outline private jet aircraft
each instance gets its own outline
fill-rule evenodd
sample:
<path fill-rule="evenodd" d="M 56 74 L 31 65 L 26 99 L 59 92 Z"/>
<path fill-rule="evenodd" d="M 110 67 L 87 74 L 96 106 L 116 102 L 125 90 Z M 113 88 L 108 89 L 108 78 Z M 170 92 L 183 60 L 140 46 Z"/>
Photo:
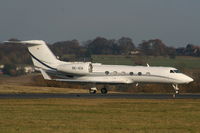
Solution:
<path fill-rule="evenodd" d="M 44 41 L 40 40 L 31 40 L 27 41 L 8 41 L 5 43 L 14 43 L 27 45 L 29 53 L 32 59 L 35 68 L 41 72 L 45 80 L 51 80 L 67 82 L 78 82 L 87 83 L 100 84 L 98 83 L 105 84 L 134 84 L 138 85 L 138 83 L 163 83 L 172 84 L 176 94 L 180 93 L 179 92 L 178 84 L 187 84 L 193 81 L 192 78 L 182 73 L 175 68 L 171 67 L 152 67 L 148 65 L 146 66 L 136 66 L 114 65 L 104 65 L 100 63 L 84 62 L 66 62 L 58 60 L 52 52 Z M 93 87 L 89 89 L 89 93 L 96 93 L 98 88 Z M 106 87 L 100 89 L 102 94 L 106 94 L 108 91 Z M 52 74 L 53 76 L 58 78 L 52 78 Z"/>

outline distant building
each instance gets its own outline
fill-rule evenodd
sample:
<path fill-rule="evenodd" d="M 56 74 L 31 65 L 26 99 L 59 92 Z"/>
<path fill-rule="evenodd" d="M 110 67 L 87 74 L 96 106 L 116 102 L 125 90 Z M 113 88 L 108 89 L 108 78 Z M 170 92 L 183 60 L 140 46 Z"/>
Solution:
<path fill-rule="evenodd" d="M 0 65 L 0 69 L 3 69 L 4 67 L 4 65 Z"/>
<path fill-rule="evenodd" d="M 140 51 L 132 51 L 131 50 L 130 55 L 139 55 L 140 53 Z"/>
<path fill-rule="evenodd" d="M 34 67 L 30 66 L 28 66 L 24 67 L 25 74 L 26 73 L 31 73 L 35 72 L 35 71 Z"/>
<path fill-rule="evenodd" d="M 33 66 L 19 66 L 15 69 L 18 71 L 20 70 L 24 70 L 24 71 L 26 74 L 35 72 L 35 70 Z"/>

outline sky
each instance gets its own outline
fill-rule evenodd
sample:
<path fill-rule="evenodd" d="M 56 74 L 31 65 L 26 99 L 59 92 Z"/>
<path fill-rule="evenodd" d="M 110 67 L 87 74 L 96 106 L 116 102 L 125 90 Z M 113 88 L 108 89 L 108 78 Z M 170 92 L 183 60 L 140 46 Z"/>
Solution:
<path fill-rule="evenodd" d="M 0 0 L 0 41 L 4 41 L 13 38 L 17 38 L 21 40 L 27 40 L 40 39 L 52 43 L 58 41 L 62 41 L 76 39 L 81 42 L 93 39 L 99 36 L 108 38 L 109 39 L 118 39 L 123 36 L 132 38 L 135 44 L 142 42 L 142 40 L 146 40 L 159 38 L 167 45 L 177 47 L 184 46 L 190 43 L 197 45 L 200 45 L 200 0 Z"/>

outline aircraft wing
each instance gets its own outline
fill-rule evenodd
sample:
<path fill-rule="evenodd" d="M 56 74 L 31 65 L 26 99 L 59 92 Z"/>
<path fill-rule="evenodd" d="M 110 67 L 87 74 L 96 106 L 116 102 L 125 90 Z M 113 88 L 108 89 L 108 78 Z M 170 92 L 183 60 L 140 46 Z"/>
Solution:
<path fill-rule="evenodd" d="M 119 77 L 113 76 L 84 76 L 68 77 L 69 78 L 62 77 L 55 79 L 57 78 L 52 79 L 46 71 L 42 69 L 39 69 L 41 72 L 45 80 L 51 80 L 65 82 L 74 82 L 75 84 L 75 82 L 79 83 L 77 82 L 86 83 L 94 83 L 115 84 L 130 84 L 134 82 L 132 79 L 118 76 Z"/>
<path fill-rule="evenodd" d="M 56 81 L 66 82 L 70 82 L 79 83 L 77 82 L 82 83 L 95 83 L 108 84 L 124 84 L 124 82 L 110 81 L 98 81 L 92 80 L 94 81 L 90 80 L 86 80 L 72 79 L 53 79 Z"/>

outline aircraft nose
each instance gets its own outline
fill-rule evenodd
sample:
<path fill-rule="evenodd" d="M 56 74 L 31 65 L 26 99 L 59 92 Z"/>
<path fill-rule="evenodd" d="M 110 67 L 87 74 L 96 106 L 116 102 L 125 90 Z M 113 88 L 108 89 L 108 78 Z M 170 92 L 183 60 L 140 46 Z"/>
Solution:
<path fill-rule="evenodd" d="M 190 77 L 187 77 L 187 82 L 189 83 L 194 81 L 195 80 Z"/>

